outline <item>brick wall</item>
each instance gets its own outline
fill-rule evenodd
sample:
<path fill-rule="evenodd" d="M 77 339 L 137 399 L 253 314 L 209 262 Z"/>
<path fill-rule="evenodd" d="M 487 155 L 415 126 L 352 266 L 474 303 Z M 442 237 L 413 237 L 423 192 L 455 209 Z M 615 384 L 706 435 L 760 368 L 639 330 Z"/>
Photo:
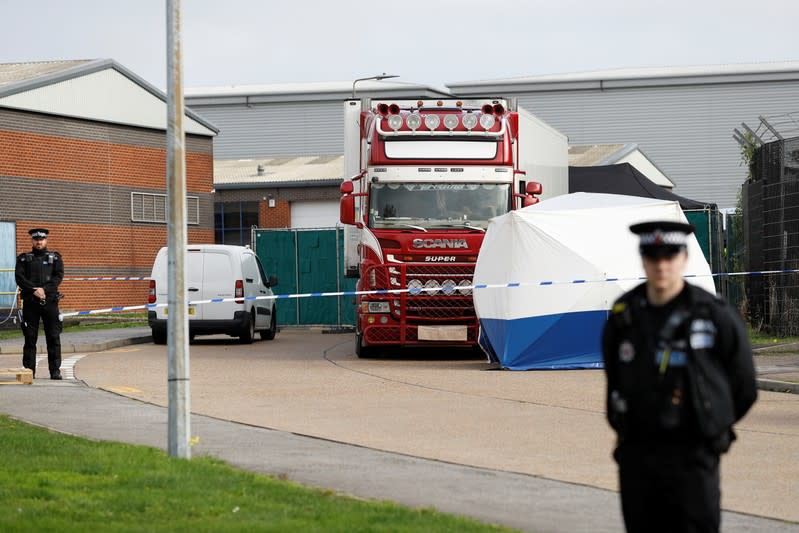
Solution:
<path fill-rule="evenodd" d="M 65 278 L 106 277 L 111 276 L 134 277 L 149 276 L 157 251 L 166 244 L 167 236 L 164 228 L 117 227 L 92 224 L 57 224 L 34 221 L 17 221 L 17 253 L 31 250 L 28 228 L 46 226 L 50 230 L 48 249 L 59 252 L 63 257 L 65 268 Z M 86 310 L 117 306 L 140 305 L 146 303 L 148 281 L 76 281 L 66 280 L 60 288 L 66 297 L 61 304 L 62 310 Z M 209 230 L 190 230 L 188 234 L 188 243 L 213 243 L 213 232 Z"/>
<path fill-rule="evenodd" d="M 166 149 L 126 145 L 116 145 L 106 142 L 54 137 L 39 134 L 11 131 L 0 131 L 0 144 L 3 148 L 3 156 L 0 160 L 0 175 L 65 180 L 114 186 L 135 184 L 140 187 L 161 188 L 165 187 L 166 165 Z M 211 154 L 186 153 L 187 190 L 207 193 L 212 191 L 213 163 Z"/>
<path fill-rule="evenodd" d="M 65 278 L 115 276 L 149 276 L 156 253 L 167 241 L 167 224 L 135 223 L 130 220 L 130 190 L 166 193 L 166 132 L 4 109 L 0 108 L 0 220 L 16 222 L 16 252 L 29 251 L 31 242 L 27 230 L 33 227 L 50 228 L 49 249 L 59 251 L 65 259 Z M 188 227 L 188 243 L 214 243 L 211 197 L 213 188 L 212 138 L 191 135 L 187 140 L 187 194 L 201 197 L 200 224 Z M 64 311 L 98 309 L 116 306 L 140 305 L 146 303 L 148 281 L 78 281 L 66 280 L 60 288 L 66 296 L 61 305 Z"/>
<path fill-rule="evenodd" d="M 283 200 L 275 200 L 275 207 L 270 208 L 267 201 L 263 201 L 259 202 L 259 227 L 264 228 L 286 228 L 290 227 L 291 216 L 290 209 L 290 202 Z"/>

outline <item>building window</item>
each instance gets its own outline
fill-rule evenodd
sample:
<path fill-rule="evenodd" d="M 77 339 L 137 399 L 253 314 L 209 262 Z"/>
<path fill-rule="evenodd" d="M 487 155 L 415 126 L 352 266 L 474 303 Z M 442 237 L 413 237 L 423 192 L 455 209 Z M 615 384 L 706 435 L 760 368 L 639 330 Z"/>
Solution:
<path fill-rule="evenodd" d="M 258 226 L 259 216 L 259 206 L 258 202 L 221 202 L 214 205 L 214 220 L 215 240 L 217 244 L 238 245 L 250 245 L 251 235 L 251 227 Z"/>
<path fill-rule="evenodd" d="M 167 202 L 167 195 L 163 194 L 131 192 L 131 220 L 134 222 L 143 222 L 164 223 L 168 223 Z M 186 201 L 187 219 L 187 223 L 195 225 L 199 224 L 199 197 L 195 196 L 187 196 Z"/>

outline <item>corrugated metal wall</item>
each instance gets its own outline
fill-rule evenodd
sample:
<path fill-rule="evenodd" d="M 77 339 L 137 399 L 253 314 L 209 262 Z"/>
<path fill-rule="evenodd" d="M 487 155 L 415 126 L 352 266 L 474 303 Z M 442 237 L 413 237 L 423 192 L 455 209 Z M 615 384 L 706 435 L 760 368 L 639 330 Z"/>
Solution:
<path fill-rule="evenodd" d="M 568 136 L 570 144 L 635 143 L 675 184 L 674 193 L 693 199 L 717 203 L 720 208 L 735 207 L 737 194 L 747 172 L 740 164 L 740 149 L 731 132 L 743 122 L 757 125 L 759 115 L 781 114 L 799 109 L 799 82 L 770 81 L 763 82 L 588 90 L 564 90 L 544 92 L 512 92 L 512 85 L 507 91 L 491 90 L 506 97 L 517 96 L 523 107 Z M 343 107 L 341 101 L 284 102 L 244 105 L 196 105 L 188 97 L 187 105 L 222 130 L 214 142 L 214 159 L 230 159 L 293 155 L 331 155 L 343 153 Z"/>
<path fill-rule="evenodd" d="M 599 90 L 576 90 L 545 92 L 508 93 L 503 96 L 518 96 L 520 105 L 567 135 L 571 144 L 616 143 L 634 142 L 675 184 L 674 193 L 696 200 L 714 202 L 721 208 L 735 207 L 737 193 L 746 175 L 746 169 L 740 165 L 740 149 L 732 137 L 732 130 L 743 122 L 757 125 L 759 115 L 781 114 L 799 109 L 799 82 L 763 82 L 757 83 L 693 85 Z"/>
<path fill-rule="evenodd" d="M 220 133 L 214 140 L 214 158 L 218 160 L 246 158 L 260 158 L 273 156 L 330 155 L 339 155 L 343 153 L 343 102 L 335 101 L 307 102 L 285 102 L 262 104 L 252 104 L 252 108 L 244 105 L 193 105 L 189 98 L 186 103 L 197 113 L 220 129 Z"/>

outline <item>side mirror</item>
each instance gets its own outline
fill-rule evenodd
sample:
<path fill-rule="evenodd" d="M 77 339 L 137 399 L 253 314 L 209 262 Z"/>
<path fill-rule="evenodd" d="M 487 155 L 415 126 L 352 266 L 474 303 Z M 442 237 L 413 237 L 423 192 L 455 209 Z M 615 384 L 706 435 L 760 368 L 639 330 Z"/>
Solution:
<path fill-rule="evenodd" d="M 355 196 L 351 194 L 346 194 L 340 198 L 340 223 L 348 225 L 356 225 L 355 216 Z M 350 181 L 350 187 L 352 185 Z"/>
<path fill-rule="evenodd" d="M 341 195 L 352 194 L 354 190 L 354 186 L 351 180 L 346 180 L 341 183 L 340 187 L 340 191 Z"/>
<path fill-rule="evenodd" d="M 543 190 L 541 183 L 533 181 L 526 183 L 525 192 L 529 195 L 538 195 L 542 194 Z"/>
<path fill-rule="evenodd" d="M 539 198 L 532 196 L 527 195 L 523 198 L 522 202 L 522 206 L 524 207 L 528 207 L 536 204 L 539 202 Z"/>
<path fill-rule="evenodd" d="M 268 285 L 270 288 L 278 285 L 278 280 L 276 276 L 272 275 L 273 276 L 269 276 Z"/>

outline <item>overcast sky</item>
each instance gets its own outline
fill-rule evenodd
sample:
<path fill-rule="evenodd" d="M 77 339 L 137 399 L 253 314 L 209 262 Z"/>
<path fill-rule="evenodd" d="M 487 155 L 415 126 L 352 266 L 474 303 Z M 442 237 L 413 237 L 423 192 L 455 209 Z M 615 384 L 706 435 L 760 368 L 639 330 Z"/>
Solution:
<path fill-rule="evenodd" d="M 182 0 L 185 87 L 316 81 L 344 81 L 385 72 L 402 76 L 398 80 L 438 86 L 451 82 L 628 67 L 708 65 L 713 64 L 799 60 L 799 0 L 787 0 L 407 0 Z M 0 63 L 76 59 L 112 58 L 163 90 L 166 85 L 165 20 L 166 0 L 0 0 Z"/>

